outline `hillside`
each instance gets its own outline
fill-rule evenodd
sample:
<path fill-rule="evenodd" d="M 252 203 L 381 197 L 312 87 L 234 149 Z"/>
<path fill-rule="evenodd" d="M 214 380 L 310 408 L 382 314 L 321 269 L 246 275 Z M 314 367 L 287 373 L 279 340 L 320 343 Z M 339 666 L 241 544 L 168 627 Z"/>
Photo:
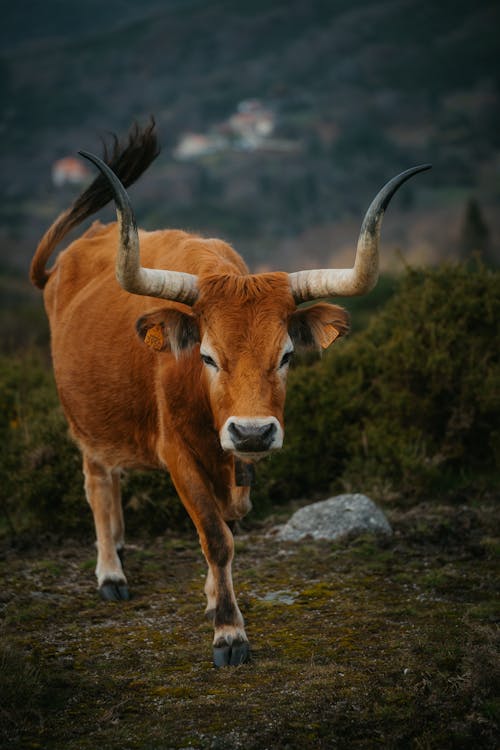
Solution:
<path fill-rule="evenodd" d="M 133 120 L 156 116 L 164 153 L 133 192 L 139 220 L 148 227 L 182 226 L 221 235 L 236 243 L 251 264 L 287 268 L 348 260 L 364 210 L 373 194 L 390 176 L 415 163 L 432 161 L 433 172 L 407 186 L 394 203 L 384 229 L 385 262 L 397 266 L 394 250 L 402 247 L 406 258 L 422 260 L 457 256 L 464 206 L 471 196 L 477 200 L 488 228 L 491 248 L 499 247 L 500 226 L 494 208 L 500 194 L 498 179 L 500 137 L 497 125 L 500 107 L 496 35 L 500 13 L 495 4 L 396 2 L 248 1 L 201 0 L 188 2 L 89 2 L 79 6 L 50 0 L 6 9 L 1 32 L 0 95 L 5 103 L 0 120 L 3 197 L 0 210 L 3 265 L 25 271 L 36 240 L 75 193 L 70 187 L 55 189 L 50 178 L 53 161 L 82 148 L 99 151 L 99 137 L 112 130 L 124 134 Z M 296 144 L 289 152 L 271 149 L 231 150 L 180 163 L 172 153 L 185 132 L 206 132 L 232 115 L 239 102 L 256 97 L 276 114 L 276 138 Z M 26 25 L 26 5 L 30 7 L 30 24 Z"/>

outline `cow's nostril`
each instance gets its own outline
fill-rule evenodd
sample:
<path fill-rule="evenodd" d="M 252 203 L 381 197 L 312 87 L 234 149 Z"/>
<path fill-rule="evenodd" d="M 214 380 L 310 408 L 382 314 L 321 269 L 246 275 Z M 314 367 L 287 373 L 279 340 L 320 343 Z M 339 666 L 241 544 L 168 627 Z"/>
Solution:
<path fill-rule="evenodd" d="M 262 439 L 264 440 L 268 440 L 270 444 L 271 443 L 275 435 L 277 429 L 275 423 L 271 423 L 266 426 L 265 427 L 262 433 Z"/>
<path fill-rule="evenodd" d="M 272 422 L 266 422 L 262 424 L 248 423 L 241 423 L 233 421 L 229 423 L 228 430 L 232 441 L 236 450 L 243 452 L 260 452 L 269 450 L 272 444 L 277 431 L 276 423 Z"/>

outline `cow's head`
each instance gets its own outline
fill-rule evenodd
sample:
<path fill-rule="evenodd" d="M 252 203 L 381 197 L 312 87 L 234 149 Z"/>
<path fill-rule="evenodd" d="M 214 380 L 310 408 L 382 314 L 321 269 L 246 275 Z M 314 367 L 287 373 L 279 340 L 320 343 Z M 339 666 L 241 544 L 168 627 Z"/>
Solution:
<path fill-rule="evenodd" d="M 372 289 L 378 279 L 378 242 L 383 215 L 391 198 L 403 182 L 429 165 L 415 167 L 394 178 L 379 192 L 368 210 L 361 229 L 353 268 L 250 275 L 223 275 L 200 277 L 185 273 L 140 267 L 139 238 L 132 209 L 125 188 L 106 164 L 92 154 L 82 153 L 104 173 L 113 189 L 120 232 L 116 271 L 118 280 L 123 288 L 132 293 L 184 303 L 185 308 L 170 306 L 156 309 L 142 317 L 137 324 L 138 333 L 149 346 L 159 351 L 170 350 L 178 356 L 187 349 L 197 348 L 202 362 L 215 426 L 218 431 L 222 448 L 246 460 L 254 460 L 283 445 L 283 415 L 288 365 L 296 346 L 327 347 L 348 330 L 348 313 L 338 306 L 321 302 L 308 307 L 296 307 L 301 303 L 333 296 L 350 296 L 364 294 Z"/>
<path fill-rule="evenodd" d="M 198 279 L 199 294 L 191 310 L 184 312 L 170 306 L 157 309 L 141 317 L 137 325 L 138 333 L 145 343 L 159 350 L 169 350 L 181 356 L 184 351 L 195 348 L 201 360 L 215 426 L 218 431 L 222 448 L 246 460 L 254 460 L 282 446 L 284 429 L 283 418 L 287 375 L 290 361 L 296 348 L 306 346 L 326 347 L 348 330 L 348 313 L 336 305 L 319 303 L 304 309 L 297 309 L 286 272 L 243 276 L 233 275 L 212 276 Z"/>

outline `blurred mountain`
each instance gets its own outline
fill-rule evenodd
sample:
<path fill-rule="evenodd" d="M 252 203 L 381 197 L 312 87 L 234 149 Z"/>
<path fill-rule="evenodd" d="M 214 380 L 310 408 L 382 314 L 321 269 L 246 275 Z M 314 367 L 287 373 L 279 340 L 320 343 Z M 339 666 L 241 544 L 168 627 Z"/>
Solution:
<path fill-rule="evenodd" d="M 78 188 L 69 184 L 57 187 L 50 178 L 54 162 L 83 148 L 99 152 L 101 137 L 112 131 L 124 135 L 132 121 L 144 122 L 155 115 L 164 152 L 131 192 L 139 221 L 145 227 L 179 226 L 222 236 L 235 244 L 254 268 L 266 266 L 290 269 L 328 263 L 350 263 L 360 221 L 373 195 L 389 177 L 416 163 L 432 162 L 434 169 L 404 186 L 391 207 L 384 226 L 384 262 L 397 267 L 396 248 L 409 260 L 428 261 L 464 254 L 459 234 L 471 199 L 478 206 L 489 242 L 488 257 L 498 258 L 500 223 L 496 209 L 500 195 L 500 105 L 498 51 L 499 8 L 497 2 L 427 2 L 420 0 L 238 0 L 113 0 L 2 3 L 0 71 L 1 265 L 25 271 L 38 239 L 58 213 L 73 199 Z M 180 162 L 173 154 L 185 133 L 218 133 L 243 100 L 258 99 L 275 117 L 273 139 L 254 148 L 230 147 Z"/>

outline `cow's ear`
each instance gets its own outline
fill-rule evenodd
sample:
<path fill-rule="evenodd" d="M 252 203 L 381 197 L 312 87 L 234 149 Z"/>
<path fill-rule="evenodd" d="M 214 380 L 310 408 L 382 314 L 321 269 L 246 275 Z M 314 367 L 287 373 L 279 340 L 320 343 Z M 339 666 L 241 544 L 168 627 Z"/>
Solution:
<path fill-rule="evenodd" d="M 289 325 L 289 334 L 296 347 L 314 347 L 326 349 L 338 338 L 344 335 L 349 331 L 350 323 L 349 313 L 344 309 L 336 305 L 325 303 L 318 303 L 309 307 L 298 309 L 291 317 Z"/>
<path fill-rule="evenodd" d="M 198 325 L 195 316 L 188 312 L 182 312 L 174 308 L 162 308 L 151 311 L 140 318 L 136 324 L 137 333 L 147 346 L 156 351 L 170 351 L 177 357 L 183 351 L 188 350 L 200 341 Z"/>

